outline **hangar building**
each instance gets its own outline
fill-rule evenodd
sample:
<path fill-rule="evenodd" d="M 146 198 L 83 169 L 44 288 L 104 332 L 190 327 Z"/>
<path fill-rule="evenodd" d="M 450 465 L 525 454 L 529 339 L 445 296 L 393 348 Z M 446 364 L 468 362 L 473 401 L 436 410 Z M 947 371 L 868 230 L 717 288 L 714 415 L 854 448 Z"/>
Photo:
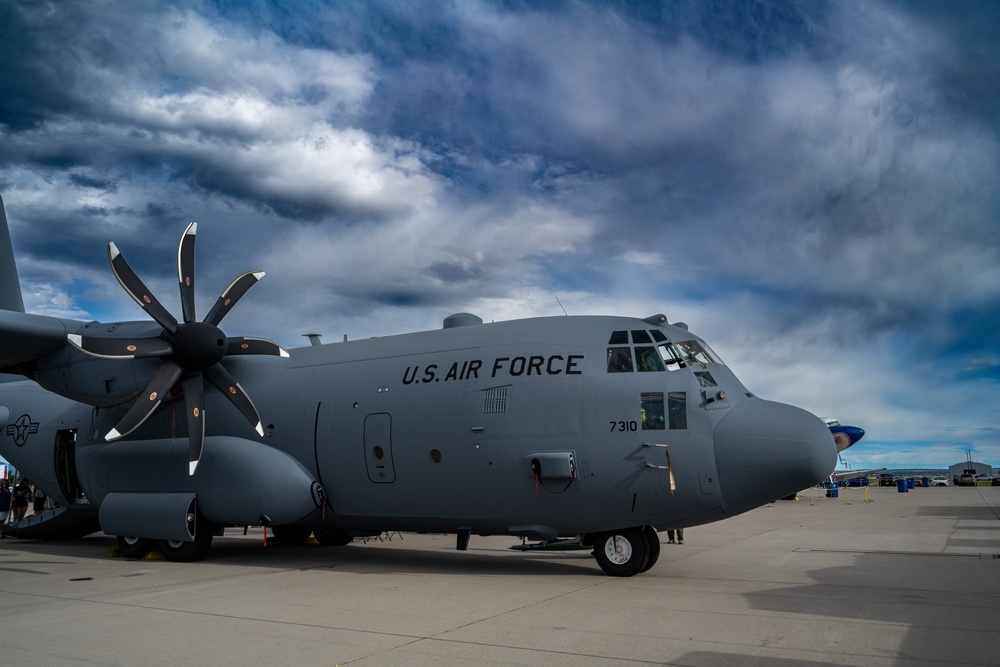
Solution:
<path fill-rule="evenodd" d="M 949 476 L 953 478 L 966 472 L 966 470 L 973 470 L 973 474 L 977 476 L 981 474 L 992 475 L 993 470 L 991 466 L 987 464 L 973 461 L 966 461 L 949 466 Z"/>

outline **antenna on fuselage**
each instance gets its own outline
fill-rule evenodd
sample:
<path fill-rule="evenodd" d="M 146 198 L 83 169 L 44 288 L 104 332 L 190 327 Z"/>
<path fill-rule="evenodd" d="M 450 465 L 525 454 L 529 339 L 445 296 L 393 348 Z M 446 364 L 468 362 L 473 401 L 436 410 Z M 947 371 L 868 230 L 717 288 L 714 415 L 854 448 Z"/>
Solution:
<path fill-rule="evenodd" d="M 560 307 L 563 311 L 565 316 L 569 316 L 568 312 L 567 311 L 559 299 L 556 295 L 555 298 Z"/>
<path fill-rule="evenodd" d="M 315 333 L 308 333 L 302 335 L 308 338 L 312 346 L 317 346 L 322 345 L 321 334 Z"/>

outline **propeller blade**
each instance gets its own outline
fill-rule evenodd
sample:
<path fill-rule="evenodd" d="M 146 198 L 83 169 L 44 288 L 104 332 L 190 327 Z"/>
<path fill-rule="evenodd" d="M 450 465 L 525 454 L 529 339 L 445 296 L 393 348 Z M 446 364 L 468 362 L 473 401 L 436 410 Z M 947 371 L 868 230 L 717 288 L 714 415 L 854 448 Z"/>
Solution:
<path fill-rule="evenodd" d="M 181 238 L 178 249 L 178 274 L 182 309 L 184 322 L 193 322 L 196 318 L 195 311 L 194 262 L 195 238 L 197 230 L 197 223 L 191 221 Z"/>
<path fill-rule="evenodd" d="M 148 289 L 127 263 L 115 244 L 111 242 L 108 246 L 109 261 L 116 278 L 120 284 L 134 301 L 141 307 L 161 326 L 171 334 L 176 333 L 178 324 L 172 314 L 163 307 Z"/>
<path fill-rule="evenodd" d="M 119 422 L 105 437 L 108 442 L 127 435 L 136 429 L 153 414 L 166 394 L 182 375 L 183 369 L 177 364 L 165 359 L 145 391 L 145 395 L 139 397 L 123 418 Z"/>
<path fill-rule="evenodd" d="M 84 336 L 75 334 L 67 334 L 66 338 L 70 343 L 83 352 L 91 356 L 108 359 L 127 359 L 169 356 L 173 351 L 172 346 L 167 342 L 159 338 L 125 339 Z"/>
<path fill-rule="evenodd" d="M 210 324 L 217 326 L 245 293 L 266 274 L 262 271 L 251 271 L 241 275 L 234 280 L 219 297 L 217 301 L 203 321 Z"/>
<path fill-rule="evenodd" d="M 278 356 L 286 358 L 290 356 L 288 352 L 275 343 L 267 339 L 252 337 L 229 337 L 226 355 L 269 355 Z"/>
<path fill-rule="evenodd" d="M 218 364 L 216 364 L 207 368 L 204 373 L 209 382 L 219 389 L 240 411 L 256 430 L 260 436 L 263 436 L 263 430 L 259 414 L 248 395 L 227 370 Z"/>
<path fill-rule="evenodd" d="M 194 475 L 202 454 L 205 432 L 204 387 L 202 377 L 199 373 L 186 378 L 182 381 L 187 417 L 189 445 L 189 475 Z"/>

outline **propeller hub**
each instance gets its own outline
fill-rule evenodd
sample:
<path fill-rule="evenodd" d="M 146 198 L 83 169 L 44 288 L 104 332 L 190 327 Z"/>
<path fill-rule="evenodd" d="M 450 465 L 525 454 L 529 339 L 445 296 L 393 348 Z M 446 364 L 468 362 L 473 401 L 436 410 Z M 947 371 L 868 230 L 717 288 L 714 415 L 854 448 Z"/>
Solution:
<path fill-rule="evenodd" d="M 194 371 L 203 370 L 219 362 L 227 353 L 227 339 L 224 333 L 218 327 L 208 323 L 195 321 L 179 324 L 175 333 L 167 337 L 173 348 L 172 358 L 187 371 Z"/>

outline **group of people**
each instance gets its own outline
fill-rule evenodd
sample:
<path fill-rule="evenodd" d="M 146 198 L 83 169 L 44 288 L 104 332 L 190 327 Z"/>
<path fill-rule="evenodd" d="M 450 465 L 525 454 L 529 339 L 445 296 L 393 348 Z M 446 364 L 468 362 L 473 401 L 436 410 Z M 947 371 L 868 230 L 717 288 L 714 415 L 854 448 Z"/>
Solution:
<path fill-rule="evenodd" d="M 0 480 L 0 527 L 6 525 L 8 521 L 14 522 L 22 520 L 26 516 L 29 505 L 33 505 L 33 510 L 37 513 L 43 511 L 47 506 L 51 506 L 51 501 L 40 487 L 32 488 L 28 479 L 24 478 L 12 489 L 8 479 Z"/>

